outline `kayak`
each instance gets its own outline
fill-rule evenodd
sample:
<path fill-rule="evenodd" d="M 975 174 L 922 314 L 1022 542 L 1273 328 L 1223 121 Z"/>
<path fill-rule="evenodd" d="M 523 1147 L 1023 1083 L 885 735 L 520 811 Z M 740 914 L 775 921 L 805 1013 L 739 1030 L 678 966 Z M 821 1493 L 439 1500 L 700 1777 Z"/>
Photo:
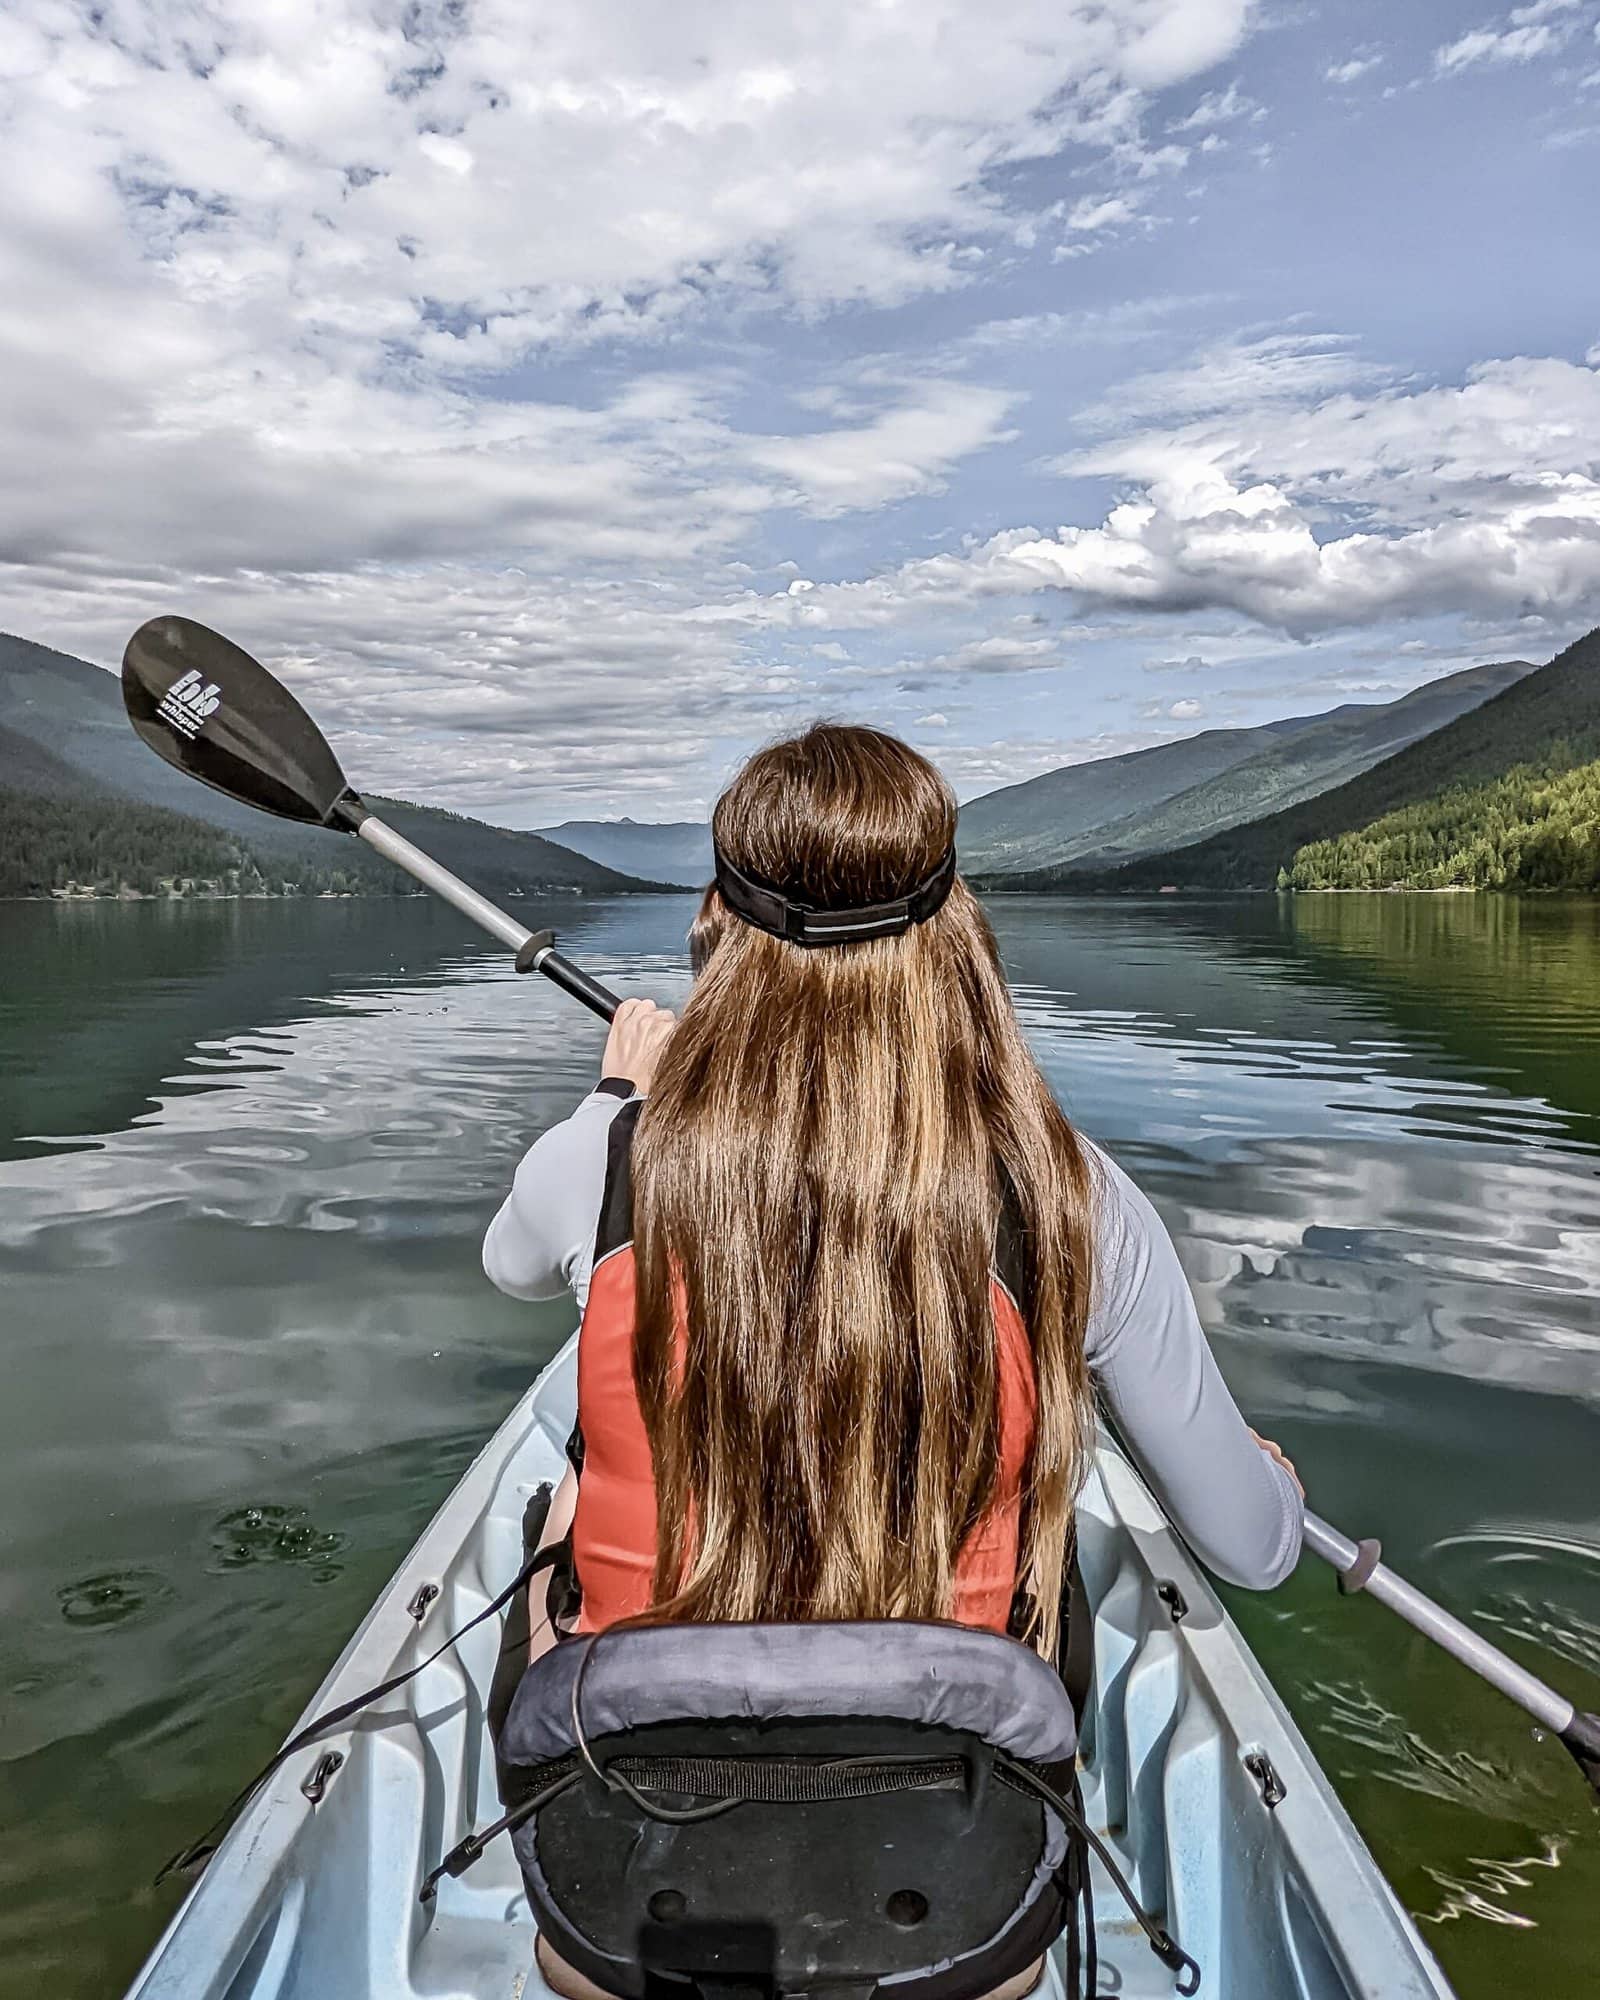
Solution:
<path fill-rule="evenodd" d="M 1078 1507 L 1079 1560 L 1093 1617 L 1094 1675 L 1078 1753 L 1085 1815 L 1145 1904 L 1203 1968 L 1203 1991 L 1232 2000 L 1440 2000 L 1452 1990 L 1260 1668 L 1139 1475 L 1104 1437 Z M 475 1865 L 421 1901 L 418 1888 L 453 1846 L 502 1812 L 485 1712 L 500 1641 L 499 1620 L 486 1619 L 401 1688 L 285 1760 L 240 1813 L 130 1988 L 129 2000 L 543 2000 L 550 1992 L 533 1966 L 533 1923 L 511 1841 L 490 1842 Z M 496 1599 L 523 1565 L 523 1511 L 540 1485 L 559 1481 L 576 1409 L 576 1338 L 556 1356 L 468 1470 L 341 1654 L 297 1728 L 419 1663 Z M 1095 1862 L 1100 1990 L 1136 2000 L 1174 1992 L 1173 1979 L 1100 1876 Z M 1059 1945 L 1048 1963 L 1040 2000 L 1057 2000 L 1063 1987 Z"/>

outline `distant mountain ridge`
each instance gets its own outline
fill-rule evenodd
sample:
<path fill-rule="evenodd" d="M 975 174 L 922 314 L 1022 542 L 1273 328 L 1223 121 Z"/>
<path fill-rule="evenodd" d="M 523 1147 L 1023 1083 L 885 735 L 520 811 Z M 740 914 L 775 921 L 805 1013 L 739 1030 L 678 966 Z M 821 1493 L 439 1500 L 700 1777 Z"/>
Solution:
<path fill-rule="evenodd" d="M 1527 766 L 1554 777 L 1600 758 L 1600 630 L 1596 630 L 1481 703 L 1351 780 L 1297 804 L 1175 850 L 1144 856 L 1115 869 L 1055 868 L 1008 879 L 1006 888 L 1146 891 L 1168 887 L 1222 890 L 1272 888 L 1294 868 L 1300 849 L 1372 827 L 1377 822 L 1460 789 L 1488 788 Z"/>
<path fill-rule="evenodd" d="M 1142 854 L 1172 849 L 1289 807 L 1346 783 L 1411 743 L 1422 739 L 1534 671 L 1532 662 L 1492 663 L 1449 675 L 1385 704 L 1348 704 L 1313 719 L 1304 727 L 1288 731 L 1218 777 L 1195 786 L 1133 823 L 1107 829 L 1102 843 L 1083 857 L 1084 865 L 1112 866 Z"/>
<path fill-rule="evenodd" d="M 964 869 L 998 873 L 1056 863 L 1095 841 L 1102 832 L 1242 763 L 1259 749 L 1275 724 L 1257 728 L 1215 730 L 1121 755 L 1053 769 L 1031 779 L 975 798 L 962 807 L 956 838 Z"/>
<path fill-rule="evenodd" d="M 1009 887 L 1013 874 L 1071 863 L 1101 869 L 1146 852 L 1167 850 L 1304 799 L 1353 777 L 1533 670 L 1530 663 L 1517 661 L 1474 667 L 1438 679 L 1386 703 L 1347 703 L 1321 713 L 1237 729 L 1216 729 L 1123 755 L 1064 767 L 975 798 L 962 806 L 957 841 L 963 867 L 976 878 Z M 713 867 L 709 826 L 697 822 L 648 823 L 625 817 L 612 821 L 570 821 L 540 829 L 544 837 L 602 864 L 692 888 L 708 882 Z"/>
<path fill-rule="evenodd" d="M 1597 632 L 1542 669 L 1517 660 L 1463 670 L 1383 704 L 1346 704 L 1320 715 L 1200 735 L 1116 758 L 1063 768 L 973 800 L 961 810 L 962 864 L 981 886 L 1012 888 L 1270 887 L 1304 844 L 1327 841 L 1414 805 L 1432 790 L 1498 781 L 1513 763 L 1556 774 L 1600 753 L 1600 676 L 1571 661 L 1600 642 Z M 0 894 L 49 893 L 68 879 L 129 888 L 134 856 L 140 884 L 162 879 L 164 852 L 184 860 L 167 871 L 249 890 L 405 894 L 411 885 L 360 844 L 262 816 L 186 779 L 149 753 L 128 728 L 115 675 L 68 655 L 0 633 L 0 830 L 8 847 Z M 710 827 L 694 822 L 570 821 L 541 833 L 518 832 L 403 802 L 374 800 L 388 820 L 454 870 L 496 897 L 701 886 L 712 874 Z M 1022 869 L 1017 861 L 1039 853 L 1061 858 Z"/>
<path fill-rule="evenodd" d="M 1066 767 L 968 803 L 962 811 L 958 842 L 968 870 L 993 879 L 1067 866 L 1101 870 L 1145 854 L 1177 848 L 1298 802 L 1347 781 L 1533 672 L 1531 663 L 1515 661 L 1470 668 L 1442 677 L 1387 703 L 1341 705 L 1323 713 L 1238 730 L 1214 731 L 1115 758 Z"/>
<path fill-rule="evenodd" d="M 140 744 L 128 724 L 115 674 L 16 636 L 0 634 L 0 824 L 9 852 L 4 894 L 51 893 L 60 874 L 82 883 L 81 869 L 97 869 L 108 884 L 117 881 L 119 819 L 126 825 L 129 866 L 135 849 L 141 883 L 160 878 L 163 842 L 194 865 L 168 871 L 180 875 L 231 876 L 251 885 L 370 894 L 413 894 L 409 879 L 355 840 L 273 819 L 186 778 Z M 516 832 L 434 809 L 371 797 L 388 822 L 486 894 L 502 898 L 565 893 L 614 894 L 664 886 L 612 870 L 531 833 Z M 24 827 L 34 861 L 31 873 L 17 864 Z M 47 858 L 51 880 L 35 881 Z"/>
<path fill-rule="evenodd" d="M 683 887 L 702 887 L 710 881 L 713 871 L 710 825 L 696 822 L 640 822 L 624 816 L 618 820 L 572 821 L 540 829 L 540 837 L 603 865 Z"/>

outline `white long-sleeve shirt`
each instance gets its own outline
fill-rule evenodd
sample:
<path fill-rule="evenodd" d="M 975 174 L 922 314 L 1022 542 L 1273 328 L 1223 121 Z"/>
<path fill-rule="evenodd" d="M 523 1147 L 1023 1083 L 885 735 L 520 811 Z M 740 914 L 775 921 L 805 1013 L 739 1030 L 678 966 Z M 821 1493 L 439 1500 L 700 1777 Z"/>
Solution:
<path fill-rule="evenodd" d="M 1292 1571 L 1300 1553 L 1303 1505 L 1293 1479 L 1255 1443 L 1216 1365 L 1170 1236 L 1149 1201 L 1111 1158 L 1090 1145 L 1097 1183 L 1093 1293 L 1086 1337 L 1087 1362 L 1117 1428 L 1180 1533 L 1208 1567 L 1230 1582 L 1257 1589 L 1272 1588 Z M 497 1288 L 521 1300 L 547 1299 L 570 1289 L 581 1306 L 586 1299 L 605 1181 L 608 1130 L 624 1099 L 598 1090 L 530 1147 L 483 1242 L 483 1268 Z"/>

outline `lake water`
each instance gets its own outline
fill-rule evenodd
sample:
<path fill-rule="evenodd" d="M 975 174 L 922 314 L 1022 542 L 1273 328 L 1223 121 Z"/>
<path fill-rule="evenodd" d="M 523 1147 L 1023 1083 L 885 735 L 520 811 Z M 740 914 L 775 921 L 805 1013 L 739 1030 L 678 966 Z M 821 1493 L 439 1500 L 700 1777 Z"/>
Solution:
<path fill-rule="evenodd" d="M 149 1878 L 269 1753 L 456 1475 L 569 1328 L 569 1311 L 504 1301 L 480 1278 L 476 1244 L 524 1145 L 574 1103 L 594 1074 L 601 1028 L 542 981 L 521 981 L 450 914 L 420 903 L 0 906 L 0 1993 L 77 2000 L 121 1991 L 177 1898 Z M 1600 919 L 1594 904 L 1345 897 L 1222 904 L 1000 901 L 994 912 L 1028 1031 L 1064 1103 L 1152 1193 L 1177 1238 L 1224 1368 L 1248 1414 L 1296 1456 L 1319 1507 L 1588 1706 L 1600 1707 Z M 1592 1992 L 1600 1819 L 1561 1748 L 1367 1601 L 1343 1602 L 1311 1560 L 1280 1593 L 1229 1600 L 1407 1904 L 1466 1996 Z M 681 996 L 687 898 L 548 911 L 570 951 L 626 991 Z"/>

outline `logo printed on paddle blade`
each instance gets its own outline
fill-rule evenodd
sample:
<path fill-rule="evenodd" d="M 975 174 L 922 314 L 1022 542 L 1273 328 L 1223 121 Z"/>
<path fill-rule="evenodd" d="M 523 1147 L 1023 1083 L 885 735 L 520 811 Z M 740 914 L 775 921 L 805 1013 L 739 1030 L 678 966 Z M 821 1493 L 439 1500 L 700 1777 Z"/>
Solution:
<path fill-rule="evenodd" d="M 160 701 L 157 711 L 159 717 L 191 741 L 197 736 L 206 719 L 220 707 L 220 689 L 217 683 L 204 681 L 199 673 L 191 669 L 174 682 Z"/>
<path fill-rule="evenodd" d="M 167 613 L 142 625 L 124 649 L 122 693 L 131 723 L 144 742 L 169 764 L 232 798 L 280 818 L 351 832 L 356 822 L 346 809 L 362 810 L 322 732 L 288 688 L 240 646 L 195 621 Z"/>

